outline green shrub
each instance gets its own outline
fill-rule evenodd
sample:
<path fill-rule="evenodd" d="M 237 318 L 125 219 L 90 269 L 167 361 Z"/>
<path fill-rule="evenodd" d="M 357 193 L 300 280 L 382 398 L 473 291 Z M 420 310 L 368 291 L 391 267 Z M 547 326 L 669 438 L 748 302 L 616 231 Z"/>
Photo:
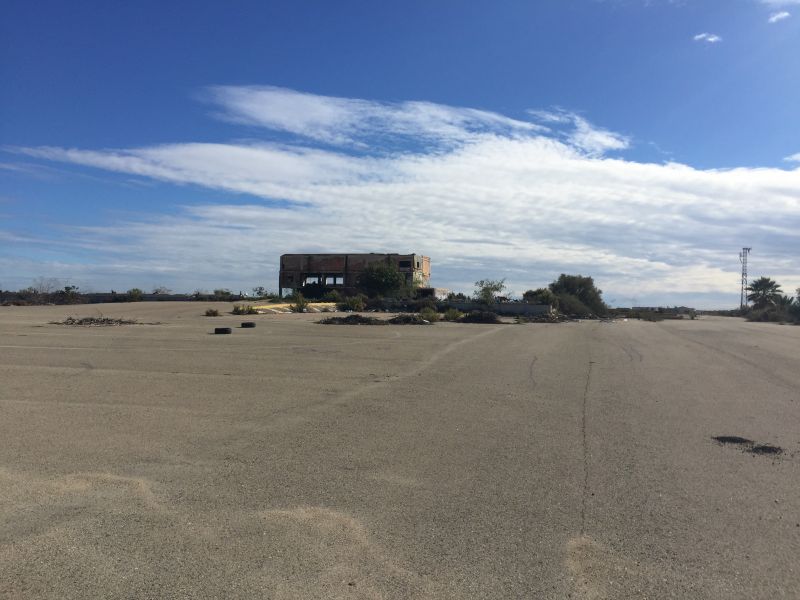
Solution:
<path fill-rule="evenodd" d="M 309 301 L 304 297 L 302 293 L 299 292 L 295 294 L 294 300 L 290 307 L 292 312 L 301 313 L 305 311 L 309 304 Z"/>
<path fill-rule="evenodd" d="M 138 302 L 142 301 L 142 297 L 143 293 L 141 289 L 136 288 L 132 288 L 127 291 L 126 295 L 129 302 Z"/>
<path fill-rule="evenodd" d="M 232 314 L 237 315 L 247 315 L 258 314 L 257 310 L 253 306 L 249 305 L 234 305 L 232 312 Z"/>
<path fill-rule="evenodd" d="M 788 309 L 789 314 L 795 322 L 800 322 L 800 299 L 797 299 Z"/>
<path fill-rule="evenodd" d="M 253 288 L 252 289 L 253 297 L 256 299 L 273 301 L 279 299 L 279 294 L 270 292 L 263 286 L 258 286 Z"/>
<path fill-rule="evenodd" d="M 557 307 L 558 303 L 558 297 L 548 288 L 537 288 L 539 289 L 529 290 L 523 293 L 523 301 L 527 303 L 536 304 L 548 305 Z"/>
<path fill-rule="evenodd" d="M 566 315 L 577 317 L 588 317 L 592 316 L 592 312 L 578 297 L 568 293 L 557 294 L 558 302 L 560 312 Z"/>
<path fill-rule="evenodd" d="M 418 312 L 420 312 L 426 308 L 431 310 L 436 311 L 437 307 L 437 303 L 435 298 L 429 297 L 417 299 L 408 303 L 409 308 Z"/>
<path fill-rule="evenodd" d="M 322 298 L 323 301 L 326 302 L 340 303 L 342 300 L 342 296 L 338 290 L 331 290 L 324 294 Z"/>
<path fill-rule="evenodd" d="M 375 262 L 366 266 L 359 276 L 357 281 L 358 289 L 365 293 L 370 297 L 380 296 L 389 297 L 396 296 L 403 286 L 405 279 L 403 274 L 399 272 L 395 265 L 381 262 Z"/>
<path fill-rule="evenodd" d="M 360 294 L 356 296 L 347 297 L 336 307 L 340 310 L 345 311 L 363 311 L 365 308 L 365 297 Z"/>
<path fill-rule="evenodd" d="M 491 280 L 486 279 L 475 282 L 475 286 L 474 299 L 477 301 L 489 306 L 493 305 L 496 301 L 497 297 L 506 289 L 505 279 L 497 280 Z"/>
<path fill-rule="evenodd" d="M 451 307 L 446 310 L 443 315 L 444 320 L 452 322 L 459 321 L 464 316 L 462 312 L 456 309 Z"/>
<path fill-rule="evenodd" d="M 205 311 L 205 316 L 210 317 L 216 317 L 220 316 L 219 309 L 210 308 Z"/>
<path fill-rule="evenodd" d="M 63 290 L 60 290 L 53 293 L 51 297 L 51 301 L 56 304 L 75 304 L 84 303 L 86 300 L 81 295 L 77 286 L 66 285 Z"/>
<path fill-rule="evenodd" d="M 421 318 L 432 323 L 438 322 L 440 320 L 440 316 L 434 309 L 427 307 L 421 310 L 419 314 Z"/>
<path fill-rule="evenodd" d="M 785 321 L 787 315 L 778 310 L 773 307 L 758 309 L 754 309 L 749 312 L 747 316 L 747 321 L 766 322 L 781 322 Z"/>
<path fill-rule="evenodd" d="M 589 314 L 604 315 L 608 308 L 602 298 L 602 290 L 598 289 L 594 284 L 593 278 L 579 275 L 571 275 L 561 274 L 559 278 L 548 286 L 550 290 L 558 298 L 561 311 L 566 314 L 572 314 L 578 316 L 589 316 Z M 571 310 L 565 310 L 564 303 L 571 304 Z M 582 315 L 581 305 L 588 314 Z M 575 304 L 575 299 L 580 304 Z"/>

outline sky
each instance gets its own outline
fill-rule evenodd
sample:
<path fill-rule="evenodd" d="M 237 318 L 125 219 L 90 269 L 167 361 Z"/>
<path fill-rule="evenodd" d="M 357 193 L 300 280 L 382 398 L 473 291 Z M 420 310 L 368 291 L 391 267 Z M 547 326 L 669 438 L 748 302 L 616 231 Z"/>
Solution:
<path fill-rule="evenodd" d="M 800 0 L 637 0 L 375 1 L 80 2 L 9 0 L 0 9 L 0 290 L 27 287 L 36 277 L 53 277 L 87 291 L 168 288 L 174 291 L 276 289 L 279 256 L 284 253 L 341 252 L 411 252 L 431 256 L 434 286 L 470 293 L 478 279 L 505 279 L 512 296 L 547 284 L 563 273 L 591 275 L 611 305 L 685 305 L 708 309 L 739 306 L 740 248 L 751 247 L 750 277 L 771 276 L 789 293 L 800 285 Z"/>

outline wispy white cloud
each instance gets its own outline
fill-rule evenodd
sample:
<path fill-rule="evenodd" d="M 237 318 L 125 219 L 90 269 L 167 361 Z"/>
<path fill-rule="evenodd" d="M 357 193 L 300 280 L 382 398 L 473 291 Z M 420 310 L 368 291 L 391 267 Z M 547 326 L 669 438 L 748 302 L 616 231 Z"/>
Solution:
<path fill-rule="evenodd" d="M 574 122 L 576 127 L 574 133 L 571 134 L 569 139 L 574 145 L 593 156 L 598 156 L 604 154 L 610 150 L 621 150 L 626 149 L 630 146 L 629 138 L 620 134 L 592 126 L 588 121 L 581 117 L 576 116 Z"/>
<path fill-rule="evenodd" d="M 771 14 L 768 19 L 768 23 L 775 23 L 790 17 L 792 15 L 786 11 L 780 11 Z"/>
<path fill-rule="evenodd" d="M 777 6 L 800 5 L 800 0 L 760 0 L 761 3 L 772 6 Z"/>
<path fill-rule="evenodd" d="M 585 118 L 574 112 L 557 108 L 552 110 L 530 110 L 529 114 L 535 118 L 554 127 L 567 125 L 569 129 L 562 133 L 562 138 L 572 146 L 590 156 L 600 156 L 610 151 L 624 150 L 630 147 L 630 137 L 593 125 Z"/>
<path fill-rule="evenodd" d="M 701 41 L 709 43 L 717 43 L 722 41 L 721 36 L 711 33 L 704 32 L 696 35 L 693 37 L 694 41 Z"/>
<path fill-rule="evenodd" d="M 285 252 L 342 251 L 415 251 L 433 256 L 435 284 L 461 289 L 481 276 L 506 276 L 516 292 L 546 283 L 562 271 L 592 274 L 611 297 L 666 300 L 664 294 L 691 294 L 738 299 L 736 249 L 745 244 L 757 248 L 753 261 L 769 261 L 770 273 L 789 289 L 800 285 L 800 193 L 800 169 L 699 170 L 682 164 L 646 164 L 604 156 L 602 152 L 627 148 L 627 137 L 592 126 L 585 118 L 562 110 L 532 112 L 532 128 L 509 127 L 505 117 L 481 111 L 482 131 L 460 124 L 451 138 L 460 141 L 443 149 L 438 139 L 442 120 L 416 120 L 414 127 L 429 143 L 404 152 L 383 152 L 381 148 L 352 152 L 352 140 L 371 140 L 396 118 L 397 105 L 375 105 L 366 123 L 357 122 L 363 108 L 346 103 L 340 113 L 346 128 L 330 121 L 323 148 L 308 145 L 317 138 L 304 132 L 304 115 L 293 120 L 289 111 L 267 127 L 302 135 L 305 143 L 184 143 L 117 150 L 91 150 L 43 147 L 18 150 L 34 158 L 88 166 L 164 182 L 248 195 L 249 199 L 225 198 L 214 204 L 184 205 L 176 214 L 147 216 L 64 231 L 57 242 L 39 240 L 64 255 L 92 253 L 97 264 L 76 260 L 53 275 L 91 282 L 126 277 L 118 286 L 147 286 L 159 281 L 176 290 L 215 285 L 243 286 L 275 281 L 278 255 Z M 458 114 L 462 109 L 432 105 L 431 114 Z M 32 274 L 50 275 L 44 262 Z M 340 147 L 328 141 L 342 135 Z M 18 273 L 23 259 L 14 256 Z"/>
<path fill-rule="evenodd" d="M 455 107 L 419 101 L 395 103 L 316 95 L 279 87 L 263 86 L 216 86 L 208 89 L 208 99 L 218 106 L 217 114 L 228 120 L 292 134 L 320 142 L 338 145 L 385 146 L 389 135 L 407 138 L 421 137 L 428 141 L 459 142 L 488 131 L 501 132 L 508 135 L 527 134 L 543 130 L 540 126 L 487 111 L 470 108 Z"/>
<path fill-rule="evenodd" d="M 784 158 L 785 161 L 792 162 L 799 162 L 800 164 L 800 153 L 796 153 L 796 154 L 791 155 Z"/>

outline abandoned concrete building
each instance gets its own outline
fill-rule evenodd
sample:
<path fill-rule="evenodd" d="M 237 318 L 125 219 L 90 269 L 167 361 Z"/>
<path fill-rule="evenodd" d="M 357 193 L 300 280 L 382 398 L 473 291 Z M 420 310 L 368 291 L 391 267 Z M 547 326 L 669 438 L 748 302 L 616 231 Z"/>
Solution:
<path fill-rule="evenodd" d="M 368 265 L 375 263 L 384 263 L 394 265 L 405 277 L 408 284 L 414 283 L 421 287 L 428 287 L 430 278 L 430 258 L 417 254 L 388 254 L 370 253 L 368 254 L 285 254 L 280 257 L 279 288 L 281 295 L 293 292 L 306 285 L 317 284 L 346 293 L 354 293 L 357 289 L 358 277 Z"/>

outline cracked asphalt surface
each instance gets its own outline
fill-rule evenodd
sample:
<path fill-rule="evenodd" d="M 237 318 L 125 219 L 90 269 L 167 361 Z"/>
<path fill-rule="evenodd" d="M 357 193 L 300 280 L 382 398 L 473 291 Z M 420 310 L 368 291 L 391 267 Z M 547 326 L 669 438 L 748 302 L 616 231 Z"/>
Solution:
<path fill-rule="evenodd" d="M 142 303 L 69 307 L 1 307 L 0 320 L 0 598 L 798 598 L 800 588 L 800 327 L 745 323 L 739 319 L 707 318 L 690 321 L 540 324 L 329 327 L 316 324 L 317 315 L 202 316 L 212 303 Z M 162 324 L 87 328 L 52 325 L 48 321 L 100 314 Z M 711 437 L 738 436 L 784 449 L 780 456 L 755 455 Z M 234 326 L 233 335 L 210 335 L 219 326 Z M 236 329 L 242 320 L 257 321 L 256 329 Z"/>

